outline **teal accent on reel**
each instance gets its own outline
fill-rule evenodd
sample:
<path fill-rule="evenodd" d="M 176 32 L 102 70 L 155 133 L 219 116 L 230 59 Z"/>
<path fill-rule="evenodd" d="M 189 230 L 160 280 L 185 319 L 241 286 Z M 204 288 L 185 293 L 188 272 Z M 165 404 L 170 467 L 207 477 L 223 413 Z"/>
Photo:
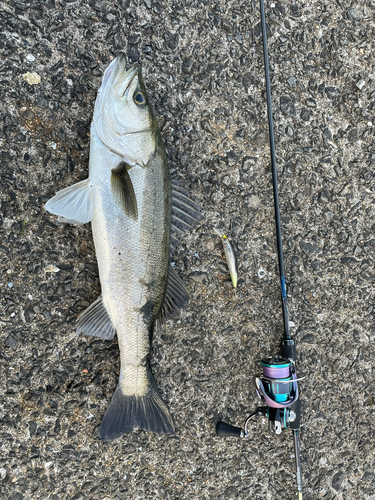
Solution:
<path fill-rule="evenodd" d="M 291 366 L 291 362 L 289 361 L 285 361 L 287 362 L 283 363 L 267 362 L 263 360 L 262 359 L 261 364 L 262 366 L 276 369 L 281 368 L 288 368 Z"/>

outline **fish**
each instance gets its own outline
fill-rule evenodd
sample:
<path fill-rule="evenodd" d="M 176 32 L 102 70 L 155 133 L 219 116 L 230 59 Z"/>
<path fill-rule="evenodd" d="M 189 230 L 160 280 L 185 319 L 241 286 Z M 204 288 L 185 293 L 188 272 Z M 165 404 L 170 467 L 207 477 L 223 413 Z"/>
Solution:
<path fill-rule="evenodd" d="M 237 261 L 235 253 L 233 248 L 231 244 L 225 234 L 222 235 L 219 231 L 215 230 L 215 231 L 221 238 L 226 259 L 231 279 L 234 288 L 237 288 L 238 270 Z"/>
<path fill-rule="evenodd" d="M 76 224 L 91 223 L 102 293 L 78 318 L 76 331 L 111 341 L 117 333 L 120 356 L 120 371 L 118 384 L 100 425 L 99 438 L 104 441 L 111 441 L 137 428 L 160 434 L 174 434 L 174 425 L 169 410 L 160 395 L 151 371 L 150 354 L 152 335 L 161 324 L 174 313 L 187 304 L 189 297 L 186 287 L 171 265 L 171 257 L 184 233 L 194 227 L 202 217 L 201 209 L 190 197 L 190 193 L 181 187 L 177 181 L 171 181 L 164 144 L 142 78 L 140 64 L 135 64 L 126 71 L 126 56 L 121 52 L 106 69 L 96 99 L 90 133 L 89 178 L 60 191 L 46 203 L 45 208 L 61 220 Z"/>

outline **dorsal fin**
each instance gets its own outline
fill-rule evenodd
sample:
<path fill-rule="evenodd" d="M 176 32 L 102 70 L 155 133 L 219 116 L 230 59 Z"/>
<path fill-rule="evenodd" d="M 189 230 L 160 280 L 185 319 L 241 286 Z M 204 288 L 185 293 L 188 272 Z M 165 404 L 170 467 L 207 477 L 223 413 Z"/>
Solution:
<path fill-rule="evenodd" d="M 189 299 L 189 296 L 184 284 L 179 277 L 174 269 L 170 265 L 169 271 L 167 287 L 163 305 L 162 306 L 159 315 L 157 319 L 157 324 L 159 325 L 163 323 L 172 315 L 181 308 L 183 308 L 187 303 Z"/>
<path fill-rule="evenodd" d="M 181 238 L 185 232 L 193 228 L 203 217 L 199 206 L 195 202 L 191 200 L 189 192 L 179 186 L 178 182 L 172 179 L 172 224 L 170 242 L 170 251 L 171 256 L 179 243 Z"/>

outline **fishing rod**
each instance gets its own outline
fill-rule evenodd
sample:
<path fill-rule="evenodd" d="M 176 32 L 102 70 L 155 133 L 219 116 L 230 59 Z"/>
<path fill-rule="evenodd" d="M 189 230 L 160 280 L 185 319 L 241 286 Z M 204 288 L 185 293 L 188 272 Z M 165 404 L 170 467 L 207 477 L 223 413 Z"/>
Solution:
<path fill-rule="evenodd" d="M 264 1 L 260 0 L 260 7 L 266 87 L 270 150 L 272 174 L 277 246 L 280 284 L 284 329 L 281 341 L 281 355 L 276 355 L 262 359 L 261 364 L 263 373 L 255 378 L 256 393 L 264 406 L 259 407 L 246 420 L 243 428 L 235 427 L 220 421 L 215 428 L 218 436 L 229 436 L 245 438 L 249 437 L 249 423 L 255 416 L 262 416 L 268 418 L 270 431 L 279 434 L 285 429 L 291 429 L 293 434 L 298 500 L 302 500 L 302 482 L 299 439 L 300 417 L 300 404 L 298 386 L 298 380 L 295 367 L 297 355 L 294 339 L 290 335 L 283 253 L 279 204 L 275 148 L 269 68 Z"/>

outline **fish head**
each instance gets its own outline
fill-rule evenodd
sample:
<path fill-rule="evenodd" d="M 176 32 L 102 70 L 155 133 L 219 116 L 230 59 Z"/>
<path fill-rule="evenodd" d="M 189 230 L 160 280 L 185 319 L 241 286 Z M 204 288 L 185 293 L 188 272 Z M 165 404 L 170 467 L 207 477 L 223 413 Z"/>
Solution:
<path fill-rule="evenodd" d="M 123 157 L 130 166 L 139 165 L 146 168 L 156 149 L 158 133 L 157 124 L 150 105 L 141 74 L 141 67 L 135 63 L 130 69 L 126 70 L 126 60 L 125 55 L 121 54 L 109 65 L 104 74 L 102 84 L 98 92 L 94 112 L 92 126 L 95 134 L 102 143 L 113 152 Z"/>

